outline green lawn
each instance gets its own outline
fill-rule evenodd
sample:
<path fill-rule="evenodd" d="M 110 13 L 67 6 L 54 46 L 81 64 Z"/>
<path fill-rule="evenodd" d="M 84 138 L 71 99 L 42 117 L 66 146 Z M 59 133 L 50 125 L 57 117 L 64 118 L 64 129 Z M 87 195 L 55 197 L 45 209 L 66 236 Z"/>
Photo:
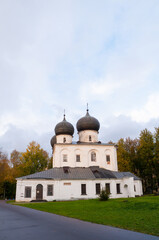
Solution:
<path fill-rule="evenodd" d="M 39 210 L 57 214 L 79 219 L 86 221 L 107 225 L 113 226 L 126 229 L 132 230 L 145 233 L 159 236 L 159 196 L 146 196 L 142 197 L 125 199 L 111 199 L 105 202 L 99 201 L 98 199 L 92 200 L 83 200 L 73 201 L 57 202 L 35 203 L 29 203 L 17 204 L 22 206 Z"/>

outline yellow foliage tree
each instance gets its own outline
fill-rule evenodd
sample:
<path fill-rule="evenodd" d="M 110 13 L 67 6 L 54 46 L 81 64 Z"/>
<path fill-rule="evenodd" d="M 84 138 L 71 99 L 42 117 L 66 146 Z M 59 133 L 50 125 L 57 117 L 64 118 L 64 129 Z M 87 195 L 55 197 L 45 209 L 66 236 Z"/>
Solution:
<path fill-rule="evenodd" d="M 26 152 L 22 153 L 20 159 L 22 164 L 21 167 L 23 168 L 24 174 L 24 175 L 31 174 L 37 172 L 39 172 L 43 170 L 47 169 L 48 164 L 49 160 L 49 156 L 47 152 L 42 149 L 39 144 L 34 141 L 32 141 L 28 146 L 26 150 Z"/>

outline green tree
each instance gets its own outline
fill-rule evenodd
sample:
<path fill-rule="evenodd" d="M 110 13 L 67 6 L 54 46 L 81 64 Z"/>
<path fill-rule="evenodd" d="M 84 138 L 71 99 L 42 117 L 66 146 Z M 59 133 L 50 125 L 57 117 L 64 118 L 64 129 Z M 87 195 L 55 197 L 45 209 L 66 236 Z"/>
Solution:
<path fill-rule="evenodd" d="M 138 139 L 135 139 L 133 140 L 129 138 L 126 138 L 125 141 L 122 137 L 117 143 L 118 147 L 117 153 L 118 165 L 120 171 L 128 171 L 132 172 L 136 174 L 138 173 L 137 162 L 137 147 L 139 143 Z"/>
<path fill-rule="evenodd" d="M 154 139 L 154 176 L 155 182 L 154 180 L 155 190 L 158 191 L 159 189 L 159 127 L 157 128 L 155 128 Z"/>
<path fill-rule="evenodd" d="M 123 138 L 122 138 L 118 141 L 117 145 L 118 145 L 117 155 L 118 165 L 119 171 L 129 171 L 129 165 L 128 156 L 127 152 L 125 148 L 125 142 Z"/>
<path fill-rule="evenodd" d="M 138 150 L 137 155 L 138 155 L 139 165 L 138 165 L 140 176 L 143 180 L 143 182 L 144 192 L 148 192 L 150 193 L 154 188 L 154 182 L 153 178 L 154 172 L 154 147 L 153 134 L 149 131 L 146 129 L 144 129 L 140 134 Z"/>
<path fill-rule="evenodd" d="M 53 167 L 53 161 L 52 157 L 53 159 L 52 155 L 48 160 L 48 163 L 47 168 L 50 169 Z"/>

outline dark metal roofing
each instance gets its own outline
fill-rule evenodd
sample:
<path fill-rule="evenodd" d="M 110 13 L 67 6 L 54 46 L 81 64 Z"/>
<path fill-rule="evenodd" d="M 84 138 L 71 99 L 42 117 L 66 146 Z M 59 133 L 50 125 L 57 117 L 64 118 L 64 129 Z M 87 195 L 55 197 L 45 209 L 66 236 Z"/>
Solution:
<path fill-rule="evenodd" d="M 85 180 L 106 179 L 121 179 L 127 177 L 134 177 L 134 180 L 140 180 L 140 178 L 129 172 L 120 172 L 112 171 L 102 168 L 97 167 L 99 166 L 93 166 L 95 167 L 90 167 L 86 168 L 82 167 L 78 167 L 72 168 L 70 167 L 53 168 L 45 171 L 40 172 L 25 176 L 18 178 L 21 179 L 46 179 L 65 180 Z M 66 168 L 67 168 L 67 172 L 66 169 Z"/>
<path fill-rule="evenodd" d="M 120 179 L 126 177 L 134 177 L 134 180 L 139 180 L 141 179 L 132 173 L 130 172 L 114 172 L 116 171 L 113 172 L 116 177 L 116 178 Z"/>
<path fill-rule="evenodd" d="M 71 179 L 95 179 L 95 177 L 92 172 L 89 168 L 72 168 L 68 167 L 68 171 L 66 173 L 65 170 L 66 167 L 62 167 L 60 168 L 54 168 L 44 171 L 36 173 L 22 177 L 20 178 L 25 179 Z"/>
<path fill-rule="evenodd" d="M 55 145 L 57 141 L 56 140 L 56 135 L 54 135 L 51 139 L 50 143 L 53 149 L 54 145 L 54 143 Z"/>
<path fill-rule="evenodd" d="M 74 128 L 72 124 L 66 121 L 65 116 L 64 114 L 64 118 L 62 122 L 58 123 L 55 127 L 55 134 L 58 135 L 63 134 L 67 134 L 72 136 L 74 133 Z"/>
<path fill-rule="evenodd" d="M 87 111 L 87 112 L 84 118 L 83 116 L 81 119 L 79 119 L 76 125 L 78 132 L 80 131 L 87 130 L 93 130 L 98 131 L 100 127 L 100 125 L 99 121 L 95 118 L 89 115 L 88 110 Z"/>
<path fill-rule="evenodd" d="M 91 167 L 90 168 L 93 173 L 96 179 L 97 178 L 105 178 L 109 179 L 112 178 L 116 178 L 114 174 L 112 173 L 114 172 L 103 168 L 99 168 L 98 166 L 93 166 Z"/>
<path fill-rule="evenodd" d="M 65 143 L 65 145 L 91 145 L 106 146 L 113 146 L 117 147 L 117 145 L 115 144 L 108 143 L 94 142 L 82 142 L 78 141 L 78 142 L 73 141 L 72 143 Z M 63 143 L 57 143 L 57 145 L 63 145 Z"/>

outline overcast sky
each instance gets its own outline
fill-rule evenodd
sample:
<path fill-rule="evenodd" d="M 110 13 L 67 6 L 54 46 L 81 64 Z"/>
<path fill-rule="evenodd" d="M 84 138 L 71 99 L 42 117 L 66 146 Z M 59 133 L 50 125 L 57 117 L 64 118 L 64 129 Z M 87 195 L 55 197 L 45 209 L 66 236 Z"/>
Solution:
<path fill-rule="evenodd" d="M 153 132 L 155 127 L 159 127 L 159 0 L 135 0 L 131 1 L 123 0 L 50 0 L 0 0 L 0 148 L 9 154 L 12 150 L 24 151 L 31 140 L 37 141 L 44 149 L 51 153 L 50 139 L 54 134 L 54 126 L 63 119 L 63 110 L 66 109 L 66 119 L 75 126 L 79 118 L 85 115 L 87 101 L 89 104 L 90 114 L 98 119 L 101 125 L 99 137 L 104 143 L 110 140 L 115 141 L 122 137 L 129 137 L 134 138 L 139 136 L 140 131 L 146 128 Z M 75 140 L 77 140 L 77 131 L 75 131 Z"/>

